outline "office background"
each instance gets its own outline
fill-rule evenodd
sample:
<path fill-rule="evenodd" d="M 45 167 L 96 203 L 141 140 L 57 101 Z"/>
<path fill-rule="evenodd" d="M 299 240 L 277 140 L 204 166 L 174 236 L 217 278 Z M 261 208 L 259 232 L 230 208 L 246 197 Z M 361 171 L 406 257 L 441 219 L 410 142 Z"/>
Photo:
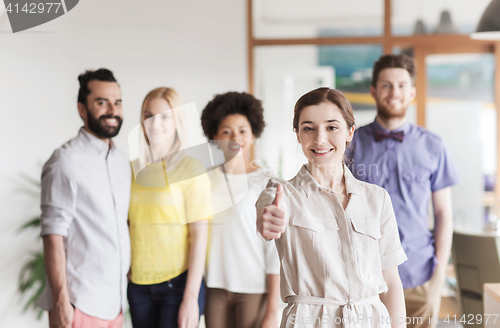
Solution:
<path fill-rule="evenodd" d="M 56 148 L 76 135 L 82 123 L 76 108 L 78 85 L 77 76 L 86 69 L 109 68 L 115 73 L 123 93 L 124 123 L 115 143 L 127 153 L 128 132 L 139 123 L 140 106 L 147 91 L 159 86 L 171 86 L 177 89 L 186 103 L 195 102 L 199 112 L 214 94 L 229 91 L 251 91 L 264 100 L 268 127 L 255 151 L 255 157 L 277 167 L 284 177 L 294 173 L 297 167 L 282 165 L 293 161 L 296 166 L 302 161 L 290 128 L 284 122 L 299 94 L 321 85 L 336 87 L 347 93 L 354 106 L 358 126 L 371 122 L 375 114 L 373 103 L 367 93 L 371 64 L 384 50 L 384 0 L 318 1 L 252 0 L 253 38 L 261 42 L 248 43 L 249 0 L 125 1 L 84 0 L 64 16 L 24 32 L 12 34 L 4 8 L 0 4 L 0 144 L 2 151 L 0 167 L 0 206 L 2 213 L 0 224 L 0 327 L 47 327 L 46 313 L 39 322 L 34 311 L 22 312 L 24 301 L 17 291 L 18 273 L 30 254 L 41 247 L 37 229 L 18 232 L 21 225 L 39 214 L 39 204 L 35 188 L 24 177 L 39 179 L 42 165 Z M 413 123 L 425 123 L 428 128 L 441 135 L 449 147 L 462 175 L 463 184 L 454 190 L 456 223 L 477 228 L 485 223 L 485 203 L 496 205 L 484 191 L 484 178 L 486 174 L 496 179 L 496 112 L 493 75 L 500 51 L 484 47 L 490 51 L 443 55 L 430 52 L 424 54 L 427 71 L 427 96 L 419 100 L 427 108 L 424 116 L 413 105 L 408 116 Z M 397 38 L 412 36 L 415 32 L 465 34 L 472 32 L 490 0 L 467 1 L 391 0 L 391 33 Z M 332 38 L 333 44 L 293 44 L 285 40 L 296 39 Z M 450 12 L 454 31 L 439 31 L 446 9 Z M 393 52 L 412 52 L 411 47 L 394 46 Z M 424 30 L 415 30 L 419 18 L 424 22 Z M 379 38 L 379 42 L 363 41 L 365 37 Z M 279 144 L 278 153 L 265 148 Z M 351 39 L 348 45 L 342 38 Z"/>

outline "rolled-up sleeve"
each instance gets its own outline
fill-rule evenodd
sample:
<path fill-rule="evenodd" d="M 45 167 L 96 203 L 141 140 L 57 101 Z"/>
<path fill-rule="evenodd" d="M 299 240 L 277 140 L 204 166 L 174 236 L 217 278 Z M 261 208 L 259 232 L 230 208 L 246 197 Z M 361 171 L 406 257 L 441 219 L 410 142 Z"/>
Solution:
<path fill-rule="evenodd" d="M 381 234 L 382 236 L 379 240 L 379 247 L 382 270 L 385 270 L 399 265 L 406 261 L 407 259 L 406 255 L 401 245 L 397 224 L 390 197 L 386 191 L 382 189 L 384 196 L 383 206 L 381 214 Z"/>
<path fill-rule="evenodd" d="M 437 166 L 435 170 L 431 175 L 431 188 L 432 192 L 434 192 L 444 188 L 452 186 L 459 183 L 460 179 L 457 171 L 449 155 L 443 142 L 442 141 L 438 143 L 438 149 L 436 158 Z"/>
<path fill-rule="evenodd" d="M 66 237 L 75 216 L 76 207 L 77 181 L 72 177 L 69 160 L 62 155 L 55 153 L 44 166 L 42 171 L 41 190 L 41 232 L 40 236 L 44 236 L 52 234 L 59 235 Z"/>

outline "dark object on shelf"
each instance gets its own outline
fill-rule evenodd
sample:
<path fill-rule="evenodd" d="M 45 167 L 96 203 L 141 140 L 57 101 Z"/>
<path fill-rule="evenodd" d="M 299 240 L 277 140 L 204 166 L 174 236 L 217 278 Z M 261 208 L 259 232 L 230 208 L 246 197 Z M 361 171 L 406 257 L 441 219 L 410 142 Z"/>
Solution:
<path fill-rule="evenodd" d="M 440 21 L 438 26 L 437 27 L 434 32 L 436 34 L 454 34 L 458 33 L 452 22 L 451 13 L 447 10 L 443 10 L 441 13 Z"/>
<path fill-rule="evenodd" d="M 414 30 L 414 34 L 417 35 L 423 34 L 427 34 L 427 29 L 423 20 L 421 19 L 420 19 L 416 21 Z"/>

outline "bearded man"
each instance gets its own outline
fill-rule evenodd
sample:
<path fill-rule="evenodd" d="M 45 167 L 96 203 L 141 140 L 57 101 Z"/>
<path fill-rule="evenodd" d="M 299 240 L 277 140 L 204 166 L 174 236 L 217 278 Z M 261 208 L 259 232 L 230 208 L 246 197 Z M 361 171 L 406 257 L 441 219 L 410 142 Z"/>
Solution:
<path fill-rule="evenodd" d="M 41 234 L 43 238 L 45 266 L 48 284 L 38 303 L 45 310 L 49 310 L 49 328 L 94 327 L 122 328 L 126 299 L 127 275 L 130 264 L 130 244 L 127 221 L 130 194 L 131 172 L 128 157 L 116 148 L 112 140 L 119 132 L 123 118 L 121 90 L 112 72 L 105 68 L 94 71 L 87 71 L 78 77 L 80 84 L 77 107 L 84 124 L 76 137 L 57 149 L 45 164 L 42 171 L 41 216 Z"/>
<path fill-rule="evenodd" d="M 376 103 L 377 115 L 373 123 L 360 128 L 356 131 L 347 156 L 352 172 L 356 178 L 385 188 L 390 195 L 398 224 L 400 239 L 408 260 L 399 266 L 399 272 L 405 293 L 405 298 L 407 317 L 413 318 L 407 327 L 435 327 L 441 302 L 441 292 L 445 279 L 446 268 L 450 257 L 453 229 L 451 192 L 450 187 L 459 182 L 456 170 L 440 137 L 421 127 L 408 123 L 406 116 L 407 109 L 416 96 L 415 80 L 415 64 L 413 59 L 404 55 L 383 55 L 374 65 L 370 92 Z M 432 198 L 434 225 L 434 232 L 429 231 L 428 206 Z"/>

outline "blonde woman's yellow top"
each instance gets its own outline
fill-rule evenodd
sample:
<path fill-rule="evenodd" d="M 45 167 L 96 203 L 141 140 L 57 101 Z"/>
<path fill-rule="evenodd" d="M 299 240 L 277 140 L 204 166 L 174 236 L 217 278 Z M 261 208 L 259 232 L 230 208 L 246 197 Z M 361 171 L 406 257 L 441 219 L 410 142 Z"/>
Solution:
<path fill-rule="evenodd" d="M 159 162 L 150 164 L 138 174 L 136 178 L 132 177 L 132 181 L 129 214 L 129 221 L 131 244 L 131 279 L 134 284 L 155 284 L 169 280 L 179 275 L 188 269 L 189 242 L 188 223 L 204 219 L 211 219 L 212 209 L 210 198 L 210 181 L 202 164 L 193 158 L 186 156 L 177 164 L 173 170 L 165 170 L 165 163 Z"/>

